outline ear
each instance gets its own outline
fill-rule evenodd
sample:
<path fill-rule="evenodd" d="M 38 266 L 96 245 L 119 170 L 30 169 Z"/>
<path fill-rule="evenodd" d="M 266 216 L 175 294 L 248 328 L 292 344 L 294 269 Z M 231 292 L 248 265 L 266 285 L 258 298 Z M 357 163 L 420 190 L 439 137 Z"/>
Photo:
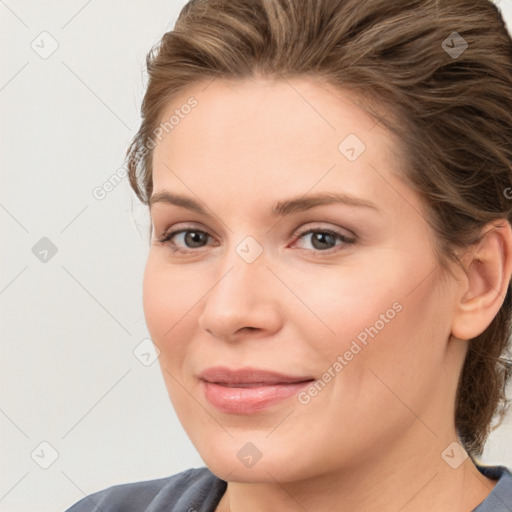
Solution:
<path fill-rule="evenodd" d="M 490 324 L 498 312 L 505 298 L 512 274 L 512 229 L 509 223 L 504 219 L 487 224 L 483 230 L 479 241 L 467 251 L 463 258 L 465 274 L 460 283 L 460 291 L 457 295 L 457 301 L 452 323 L 452 334 L 456 339 L 469 340 L 481 334 Z"/>

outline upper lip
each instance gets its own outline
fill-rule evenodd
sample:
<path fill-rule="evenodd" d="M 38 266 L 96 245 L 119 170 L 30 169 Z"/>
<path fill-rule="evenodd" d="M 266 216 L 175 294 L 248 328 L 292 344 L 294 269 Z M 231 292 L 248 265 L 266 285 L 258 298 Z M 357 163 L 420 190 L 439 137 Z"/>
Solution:
<path fill-rule="evenodd" d="M 294 376 L 272 371 L 250 367 L 246 367 L 238 369 L 230 369 L 226 367 L 216 366 L 207 369 L 200 373 L 199 378 L 208 382 L 228 385 L 245 384 L 262 384 L 267 385 L 285 383 L 294 383 L 312 380 L 315 379 L 311 376 Z"/>

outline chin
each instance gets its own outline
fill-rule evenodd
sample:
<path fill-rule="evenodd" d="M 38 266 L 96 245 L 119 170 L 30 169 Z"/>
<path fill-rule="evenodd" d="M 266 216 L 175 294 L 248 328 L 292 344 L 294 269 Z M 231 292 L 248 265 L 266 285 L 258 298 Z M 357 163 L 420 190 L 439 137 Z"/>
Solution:
<path fill-rule="evenodd" d="M 263 435 L 261 441 L 255 440 L 253 444 L 249 439 L 254 436 L 237 436 L 224 443 L 214 440 L 206 446 L 195 446 L 209 470 L 223 480 L 244 483 L 281 482 L 288 482 L 298 480 L 308 476 L 306 473 L 310 473 L 313 468 L 311 464 L 302 464 L 297 458 L 297 451 L 301 449 L 290 446 L 286 447 L 286 443 L 279 444 L 278 450 L 268 442 L 265 443 Z"/>
<path fill-rule="evenodd" d="M 282 465 L 277 463 L 273 464 L 270 460 L 264 461 L 263 458 L 251 467 L 247 467 L 238 461 L 234 462 L 232 458 L 211 460 L 204 458 L 205 463 L 212 473 L 218 477 L 229 482 L 248 483 L 275 483 L 276 480 L 281 481 L 285 481 L 290 479 L 290 475 L 283 475 L 279 470 Z"/>

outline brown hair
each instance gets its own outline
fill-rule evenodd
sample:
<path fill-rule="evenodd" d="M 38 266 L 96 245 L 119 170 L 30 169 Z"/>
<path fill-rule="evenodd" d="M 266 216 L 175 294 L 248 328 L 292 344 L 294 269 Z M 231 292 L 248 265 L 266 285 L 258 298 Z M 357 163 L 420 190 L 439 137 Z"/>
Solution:
<path fill-rule="evenodd" d="M 175 25 L 147 55 L 149 80 L 141 108 L 142 123 L 126 154 L 130 183 L 140 200 L 146 204 L 152 192 L 152 146 L 163 111 L 179 93 L 192 84 L 216 78 L 241 79 L 259 75 L 278 79 L 294 76 L 312 76 L 364 98 L 363 107 L 397 137 L 406 167 L 406 179 L 423 197 L 428 213 L 428 220 L 437 236 L 441 265 L 456 258 L 456 251 L 473 245 L 486 224 L 497 219 L 512 221 L 511 178 L 512 172 L 512 42 L 498 8 L 488 0 L 411 0 L 405 3 L 389 0 L 192 0 L 185 5 Z M 503 356 L 507 353 L 511 325 L 512 297 L 509 285 L 502 307 L 488 328 L 479 336 L 471 340 L 457 389 L 455 425 L 460 438 L 469 454 L 480 455 L 489 432 L 503 421 L 507 404 L 505 389 L 512 366 Z M 493 418 L 499 418 L 496 426 L 491 425 Z"/>

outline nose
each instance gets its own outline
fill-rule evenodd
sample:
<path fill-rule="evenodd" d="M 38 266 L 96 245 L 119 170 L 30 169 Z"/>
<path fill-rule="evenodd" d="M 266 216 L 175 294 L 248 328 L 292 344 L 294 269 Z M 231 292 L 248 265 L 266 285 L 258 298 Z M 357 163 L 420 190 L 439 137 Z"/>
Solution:
<path fill-rule="evenodd" d="M 262 256 L 252 263 L 247 263 L 236 253 L 223 262 L 222 271 L 217 278 L 215 283 L 206 296 L 203 309 L 198 321 L 201 328 L 208 332 L 211 336 L 227 341 L 238 341 L 247 335 L 259 337 L 265 337 L 275 333 L 281 328 L 282 322 L 279 309 L 279 290 L 273 273 L 267 268 L 266 261 Z"/>

